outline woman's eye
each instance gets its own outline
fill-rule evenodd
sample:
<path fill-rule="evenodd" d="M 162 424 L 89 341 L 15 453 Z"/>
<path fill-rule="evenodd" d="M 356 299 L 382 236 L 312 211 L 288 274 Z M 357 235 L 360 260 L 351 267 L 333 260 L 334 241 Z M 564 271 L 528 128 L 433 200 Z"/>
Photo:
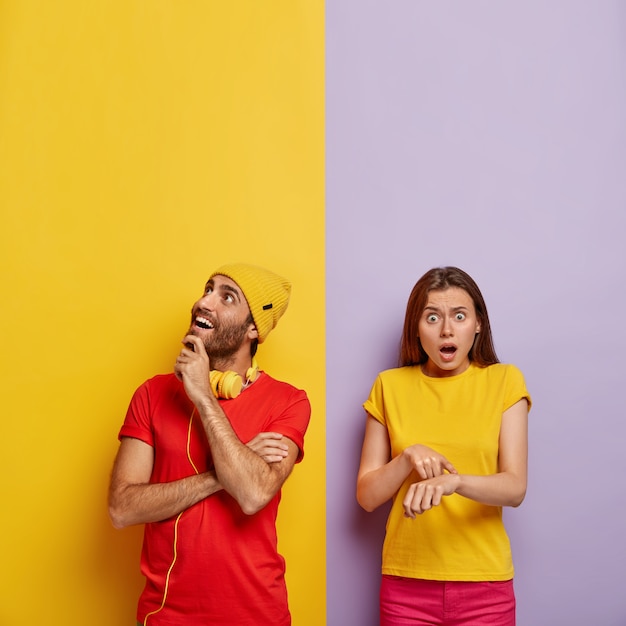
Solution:
<path fill-rule="evenodd" d="M 433 314 L 429 314 L 426 319 L 429 323 L 433 323 L 437 321 L 437 316 Z"/>
<path fill-rule="evenodd" d="M 461 321 L 465 320 L 466 316 L 464 313 L 460 313 L 460 312 L 456 314 L 455 318 L 457 321 Z"/>

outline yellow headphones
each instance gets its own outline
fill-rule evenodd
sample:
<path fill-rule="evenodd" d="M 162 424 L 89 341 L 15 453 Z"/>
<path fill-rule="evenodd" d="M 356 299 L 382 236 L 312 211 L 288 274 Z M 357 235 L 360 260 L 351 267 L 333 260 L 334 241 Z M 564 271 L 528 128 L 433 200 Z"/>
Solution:
<path fill-rule="evenodd" d="M 228 399 L 236 398 L 245 387 L 256 380 L 259 370 L 256 360 L 253 357 L 251 366 L 246 372 L 246 377 L 245 382 L 239 374 L 233 371 L 224 371 L 212 370 L 210 373 L 210 383 L 213 393 L 217 398 Z"/>

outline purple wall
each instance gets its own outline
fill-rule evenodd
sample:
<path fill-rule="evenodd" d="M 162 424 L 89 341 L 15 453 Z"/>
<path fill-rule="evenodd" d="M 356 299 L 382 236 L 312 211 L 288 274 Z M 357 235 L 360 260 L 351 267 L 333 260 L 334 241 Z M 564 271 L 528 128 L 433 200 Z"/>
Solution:
<path fill-rule="evenodd" d="M 626 622 L 626 597 L 623 580 L 626 568 L 626 491 L 622 461 L 626 456 L 626 428 L 621 388 L 626 374 L 624 321 L 626 308 L 626 3 L 615 1 L 450 2 L 335 0 L 327 3 L 327 468 L 328 626 L 372 626 L 376 625 L 380 558 L 386 510 L 366 515 L 355 502 L 354 488 L 364 424 L 363 402 L 378 371 L 395 365 L 404 310 L 410 289 L 422 273 L 434 265 L 455 264 L 467 270 L 480 284 L 488 304 L 499 357 L 522 368 L 534 400 L 530 430 L 530 478 L 527 498 L 521 508 L 505 512 L 517 567 L 518 626 L 623 626 Z"/>

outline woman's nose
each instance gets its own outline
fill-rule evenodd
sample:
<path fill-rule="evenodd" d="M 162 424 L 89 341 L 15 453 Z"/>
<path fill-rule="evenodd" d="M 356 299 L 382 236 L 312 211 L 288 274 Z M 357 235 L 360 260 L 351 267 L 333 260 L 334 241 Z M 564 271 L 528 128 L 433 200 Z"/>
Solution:
<path fill-rule="evenodd" d="M 449 336 L 453 334 L 453 331 L 451 322 L 449 318 L 445 317 L 442 324 L 441 331 L 441 335 L 444 336 Z"/>

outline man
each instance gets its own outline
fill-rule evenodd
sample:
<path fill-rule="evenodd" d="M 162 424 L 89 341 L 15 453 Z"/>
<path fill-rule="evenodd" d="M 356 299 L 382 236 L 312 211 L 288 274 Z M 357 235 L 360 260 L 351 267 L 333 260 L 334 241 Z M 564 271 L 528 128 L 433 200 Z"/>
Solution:
<path fill-rule="evenodd" d="M 258 370 L 254 357 L 258 343 L 262 343 L 286 310 L 291 290 L 291 283 L 267 270 L 247 264 L 228 264 L 211 274 L 201 298 L 192 307 L 191 323 L 172 374 L 155 376 L 136 390 L 119 435 L 121 441 L 111 477 L 108 509 L 115 528 L 145 523 L 141 569 L 147 581 L 138 604 L 137 623 L 150 626 L 255 625 L 288 626 L 291 622 L 287 601 L 284 560 L 277 552 L 276 521 L 281 486 L 303 454 L 303 440 L 310 416 L 310 405 L 305 393 Z"/>

